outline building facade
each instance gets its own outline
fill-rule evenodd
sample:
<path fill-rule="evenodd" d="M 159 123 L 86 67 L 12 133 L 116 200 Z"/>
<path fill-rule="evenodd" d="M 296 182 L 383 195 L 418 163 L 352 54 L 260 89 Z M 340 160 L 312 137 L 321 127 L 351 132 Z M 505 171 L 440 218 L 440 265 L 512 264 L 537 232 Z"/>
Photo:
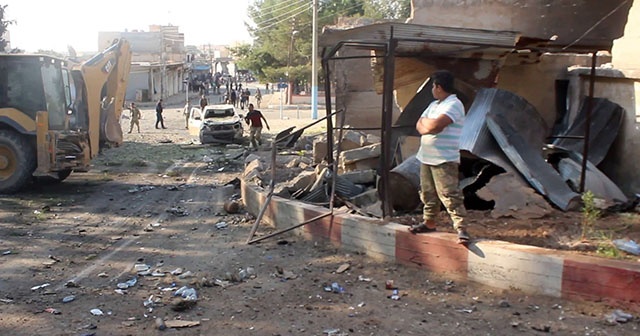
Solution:
<path fill-rule="evenodd" d="M 126 101 L 136 101 L 140 102 L 153 101 L 176 94 L 183 93 L 186 88 L 183 82 L 186 76 L 184 34 L 179 32 L 179 26 L 169 26 L 151 25 L 148 31 L 103 32 L 99 32 L 99 46 L 101 50 L 109 46 L 117 39 L 125 39 L 130 42 L 132 53 L 132 66 L 126 96 Z"/>

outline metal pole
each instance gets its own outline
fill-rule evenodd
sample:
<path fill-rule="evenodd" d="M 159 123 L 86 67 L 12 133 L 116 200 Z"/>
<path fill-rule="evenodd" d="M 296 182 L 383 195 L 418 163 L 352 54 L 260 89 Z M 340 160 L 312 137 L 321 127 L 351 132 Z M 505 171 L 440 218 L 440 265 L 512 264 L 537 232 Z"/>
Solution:
<path fill-rule="evenodd" d="M 250 244 L 253 238 L 261 220 L 264 215 L 274 193 L 275 186 L 276 172 L 276 157 L 277 147 L 275 138 L 272 142 L 271 155 L 271 179 L 269 187 L 268 195 L 250 231 L 250 233 L 246 243 Z"/>
<path fill-rule="evenodd" d="M 393 96 L 395 69 L 395 51 L 397 44 L 397 40 L 393 38 L 393 27 L 391 27 L 391 35 L 386 52 L 384 64 L 383 91 L 383 107 L 381 131 L 382 140 L 381 165 L 381 190 L 378 191 L 381 197 L 383 218 L 386 219 L 391 216 L 392 212 L 390 201 L 390 190 L 389 186 L 391 158 L 391 140 L 392 124 L 393 102 Z"/>
<path fill-rule="evenodd" d="M 280 94 L 280 118 L 282 121 L 283 117 L 283 95 L 282 88 L 279 88 Z"/>
<path fill-rule="evenodd" d="M 318 118 L 318 101 L 318 86 L 317 82 L 318 74 L 317 64 L 318 44 L 317 34 L 318 29 L 317 24 L 318 0 L 312 0 L 313 7 L 312 12 L 312 68 L 311 91 L 311 118 L 315 120 Z"/>
<path fill-rule="evenodd" d="M 328 59 L 323 59 L 322 64 L 325 71 L 325 101 L 326 105 L 327 125 L 327 164 L 332 165 L 334 160 L 333 155 L 333 127 L 331 117 L 331 110 L 330 79 L 330 71 L 328 61 Z"/>
<path fill-rule="evenodd" d="M 255 239 L 251 239 L 247 241 L 247 244 L 252 244 L 266 239 L 275 236 L 292 230 L 305 225 L 316 221 L 325 217 L 329 216 L 333 214 L 332 212 L 324 214 L 323 214 L 307 220 L 301 223 L 295 225 L 291 227 L 283 229 L 261 237 Z M 249 238 L 253 238 L 253 234 L 252 236 Z"/>
<path fill-rule="evenodd" d="M 597 52 L 595 50 L 592 54 L 592 60 L 590 77 L 589 90 L 589 96 L 587 102 L 587 106 L 586 121 L 584 137 L 583 149 L 583 153 L 580 182 L 580 193 L 583 193 L 585 190 L 586 170 L 589 151 L 590 132 L 592 109 L 593 111 L 593 101 L 594 89 L 596 73 Z"/>

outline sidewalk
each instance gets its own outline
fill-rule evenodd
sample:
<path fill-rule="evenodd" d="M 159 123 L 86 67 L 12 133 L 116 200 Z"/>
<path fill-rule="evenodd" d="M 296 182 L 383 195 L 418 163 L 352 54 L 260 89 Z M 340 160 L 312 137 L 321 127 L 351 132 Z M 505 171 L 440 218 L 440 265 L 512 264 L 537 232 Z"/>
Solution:
<path fill-rule="evenodd" d="M 335 212 L 333 216 L 321 217 L 329 212 L 326 208 L 274 196 L 261 219 L 279 229 L 295 223 L 311 222 L 296 231 L 306 239 L 327 239 L 343 250 L 361 252 L 375 259 L 381 259 L 466 280 L 501 289 L 516 289 L 522 292 L 572 300 L 605 301 L 617 305 L 622 304 L 629 310 L 640 311 L 640 263 L 588 256 L 567 252 L 505 242 L 479 239 L 466 248 L 457 243 L 455 234 L 439 232 L 417 236 L 408 232 L 406 226 L 358 215 Z M 266 192 L 244 181 L 241 185 L 242 198 L 249 212 L 256 215 L 267 201 Z"/>

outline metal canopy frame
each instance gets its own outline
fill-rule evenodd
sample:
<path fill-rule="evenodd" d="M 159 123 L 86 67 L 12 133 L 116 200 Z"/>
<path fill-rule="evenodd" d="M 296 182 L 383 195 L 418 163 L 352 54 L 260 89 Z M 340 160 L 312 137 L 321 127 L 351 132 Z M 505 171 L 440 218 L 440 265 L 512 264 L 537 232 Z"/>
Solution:
<path fill-rule="evenodd" d="M 472 50 L 477 50 L 491 48 L 503 49 L 507 52 L 519 49 L 516 43 L 510 45 L 503 43 L 490 43 L 483 41 L 474 42 L 470 41 L 448 40 L 444 35 L 440 38 L 431 38 L 427 36 L 420 38 L 394 35 L 396 25 L 390 23 L 387 41 L 364 39 L 360 40 L 352 39 L 337 42 L 331 49 L 323 48 L 323 54 L 321 63 L 325 76 L 325 98 L 327 129 L 327 158 L 329 166 L 338 167 L 333 156 L 334 151 L 333 140 L 333 122 L 331 116 L 331 70 L 329 66 L 329 61 L 369 58 L 383 58 L 383 87 L 381 117 L 381 143 L 382 147 L 380 167 L 381 183 L 378 191 L 382 204 L 382 213 L 384 222 L 388 221 L 393 212 L 390 200 L 389 180 L 392 157 L 391 141 L 393 128 L 392 123 L 394 82 L 395 70 L 395 57 L 410 56 L 406 54 L 402 55 L 397 52 L 398 44 L 403 42 L 422 43 L 431 43 L 469 46 L 469 48 L 447 52 L 447 54 L 463 53 Z M 335 55 L 344 47 L 350 47 L 380 51 L 384 54 L 382 55 L 340 57 Z M 593 58 L 587 117 L 587 124 L 585 132 L 587 140 L 589 133 L 589 123 L 592 107 L 591 101 L 593 97 L 593 83 L 595 75 L 596 51 L 593 51 Z M 524 49 L 541 52 L 568 52 L 566 50 L 555 47 L 521 47 Z M 580 190 L 583 191 L 584 186 L 586 159 L 588 155 L 588 144 L 585 144 L 583 155 L 584 159 Z M 428 57 L 442 56 L 442 53 L 426 53 L 422 52 L 421 56 Z M 396 24 L 401 27 L 412 24 Z M 330 200 L 333 204 L 333 193 Z M 335 174 L 331 174 L 333 180 Z"/>

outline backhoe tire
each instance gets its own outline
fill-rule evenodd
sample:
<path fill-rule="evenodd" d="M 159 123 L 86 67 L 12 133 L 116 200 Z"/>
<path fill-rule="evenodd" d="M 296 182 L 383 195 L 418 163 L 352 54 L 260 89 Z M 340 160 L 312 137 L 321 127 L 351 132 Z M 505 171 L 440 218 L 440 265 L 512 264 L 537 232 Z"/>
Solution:
<path fill-rule="evenodd" d="M 27 138 L 11 130 L 0 130 L 0 194 L 9 194 L 17 192 L 27 184 L 31 179 L 32 175 L 36 168 L 36 156 L 35 147 L 30 144 Z"/>

